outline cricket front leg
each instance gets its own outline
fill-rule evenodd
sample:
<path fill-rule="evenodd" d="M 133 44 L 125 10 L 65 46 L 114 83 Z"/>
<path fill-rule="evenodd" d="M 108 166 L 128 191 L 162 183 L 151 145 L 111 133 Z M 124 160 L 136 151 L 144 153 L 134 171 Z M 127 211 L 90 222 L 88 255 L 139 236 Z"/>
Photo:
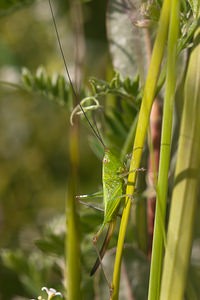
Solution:
<path fill-rule="evenodd" d="M 90 194 L 82 195 L 76 195 L 75 198 L 78 199 L 94 198 L 99 198 L 103 197 L 103 190 Z"/>
<path fill-rule="evenodd" d="M 104 209 L 97 207 L 91 204 L 85 202 L 80 199 L 96 198 L 104 197 L 103 196 L 103 191 L 100 191 L 92 194 L 84 195 L 76 195 L 75 198 L 77 201 L 78 202 L 84 205 L 92 208 L 96 210 L 98 210 L 102 212 L 104 212 Z"/>

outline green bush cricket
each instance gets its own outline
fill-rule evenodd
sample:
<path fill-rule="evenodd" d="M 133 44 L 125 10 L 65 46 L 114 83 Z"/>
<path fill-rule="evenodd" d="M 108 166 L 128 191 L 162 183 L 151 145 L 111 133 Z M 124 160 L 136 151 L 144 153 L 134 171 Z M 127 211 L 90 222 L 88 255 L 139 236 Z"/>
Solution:
<path fill-rule="evenodd" d="M 99 254 L 100 255 L 97 259 L 91 271 L 90 275 L 93 275 L 97 269 L 100 263 L 100 257 L 102 259 L 105 253 L 106 249 L 113 234 L 116 222 L 117 215 L 119 210 L 121 199 L 126 196 L 123 193 L 124 181 L 123 176 L 126 171 L 125 166 L 111 151 L 104 147 L 105 151 L 103 161 L 102 174 L 103 190 L 102 195 L 104 202 L 104 219 L 102 224 L 99 230 L 92 240 L 96 248 L 96 243 L 105 226 L 109 224 L 107 232 L 103 245 Z M 76 198 L 85 198 L 90 195 L 79 195 L 81 196 L 76 196 Z M 101 194 L 96 194 L 99 196 Z"/>

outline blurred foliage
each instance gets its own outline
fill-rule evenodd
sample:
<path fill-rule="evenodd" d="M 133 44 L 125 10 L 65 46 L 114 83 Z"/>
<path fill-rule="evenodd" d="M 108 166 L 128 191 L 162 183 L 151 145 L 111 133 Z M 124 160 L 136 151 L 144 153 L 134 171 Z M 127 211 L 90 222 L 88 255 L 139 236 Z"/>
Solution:
<path fill-rule="evenodd" d="M 68 112 L 70 112 L 73 106 L 72 103 L 72 95 L 69 94 L 71 89 L 68 83 L 68 87 L 66 87 L 66 81 L 64 77 L 64 76 L 57 74 L 56 75 L 51 77 L 47 75 L 47 74 L 44 68 L 40 67 L 36 70 L 36 74 L 31 74 L 31 72 L 27 69 L 25 67 L 22 71 L 22 79 L 24 86 L 24 88 L 28 90 L 30 92 L 35 92 L 45 96 L 51 100 L 57 101 L 59 105 L 62 106 L 65 104 L 67 107 Z"/>
<path fill-rule="evenodd" d="M 41 229 L 48 220 L 64 211 L 64 207 L 68 174 L 68 138 L 69 114 L 65 106 L 61 108 L 52 101 L 48 101 L 44 93 L 31 93 L 19 88 L 0 85 L 0 160 L 1 164 L 0 173 L 0 225 L 1 235 L 0 240 L 1 248 L 7 249 L 2 254 L 0 277 L 0 299 L 11 299 L 17 295 L 28 298 L 36 297 L 41 294 L 41 286 L 54 287 L 58 285 L 58 291 L 61 290 L 63 266 L 56 266 L 54 260 L 48 260 L 47 255 L 42 253 L 35 245 L 35 241 L 41 236 Z M 12 14 L 7 15 L 0 19 L 0 32 L 1 36 L 0 49 L 0 80 L 20 84 L 21 69 L 25 66 L 34 73 L 39 65 L 43 65 L 50 75 L 63 69 L 63 63 L 60 57 L 55 39 L 48 2 L 44 1 L 39 1 L 32 6 L 23 6 Z M 96 190 L 100 180 L 100 174 L 88 183 L 87 178 L 90 171 L 98 172 L 100 165 L 92 153 L 88 161 L 88 154 L 90 150 L 85 143 L 86 136 L 84 128 L 80 139 L 83 145 L 81 158 L 82 166 L 80 170 L 80 176 L 82 177 L 80 191 Z M 64 0 L 57 7 L 58 21 L 66 55 L 69 61 L 70 73 L 73 66 L 74 59 L 73 52 L 73 34 L 71 25 L 68 23 L 69 7 Z M 102 69 L 102 64 L 105 60 L 104 44 L 105 30 L 101 25 L 103 21 L 96 25 L 100 34 L 100 39 L 96 36 L 99 45 L 95 46 L 96 41 L 90 38 L 88 47 L 92 50 L 101 46 L 96 52 L 96 58 L 99 54 L 99 60 L 95 60 L 96 68 L 96 76 Z M 91 4 L 87 4 L 87 19 L 86 23 L 90 23 L 93 16 Z M 51 236 L 50 241 L 37 242 L 41 249 L 45 248 L 45 243 L 58 242 L 55 236 Z M 54 84 L 56 76 L 60 86 L 63 79 L 61 75 L 52 75 L 50 84 Z M 87 60 L 92 60 L 89 51 Z M 98 16 L 105 18 L 101 9 L 102 13 Z M 59 253 L 63 250 L 63 241 Z M 24 262 L 24 268 L 19 267 Z M 70 49 L 66 49 L 70 44 Z M 88 67 L 88 72 L 92 71 Z M 83 167 L 87 163 L 87 168 Z"/>
<path fill-rule="evenodd" d="M 0 5 L 0 15 L 1 17 L 5 15 L 7 15 L 14 12 L 15 10 L 23 8 L 25 5 L 29 5 L 36 0 L 11 0 L 9 1 L 5 0 L 1 0 Z"/>
<path fill-rule="evenodd" d="M 63 62 L 60 56 L 47 1 L 19 1 L 1 1 L 0 26 L 0 80 L 5 83 L 0 85 L 0 216 L 0 243 L 2 250 L 0 264 L 0 299 L 13 299 L 18 294 L 20 300 L 40 296 L 42 286 L 54 287 L 58 291 L 63 292 L 64 262 L 63 254 L 64 250 L 65 220 L 63 215 L 66 192 L 66 184 L 70 174 L 68 158 L 68 138 L 69 116 L 72 106 L 72 91 L 70 85 L 66 83 Z M 143 60 L 130 60 L 130 51 L 124 51 L 125 47 L 116 47 L 117 43 L 130 43 L 131 31 L 125 36 L 122 28 L 132 27 L 128 21 L 140 22 L 141 12 L 134 7 L 134 15 L 120 6 L 121 0 L 109 1 L 107 18 L 109 46 L 111 53 L 111 59 L 118 73 L 113 74 L 107 48 L 105 22 L 107 1 L 83 1 L 84 31 L 85 35 L 86 51 L 83 66 L 83 87 L 81 91 L 81 97 L 93 95 L 101 101 L 103 109 L 87 115 L 96 124 L 106 145 L 120 154 L 123 146 L 129 139 L 129 130 L 137 116 L 143 91 L 143 85 L 147 67 L 143 32 L 141 39 Z M 103 214 L 84 207 L 80 210 L 81 230 L 81 241 L 83 273 L 83 299 L 94 299 L 94 293 L 100 296 L 100 290 L 107 293 L 108 289 L 99 272 L 93 281 L 89 276 L 89 271 L 97 255 L 92 244 L 92 238 L 102 220 Z M 137 247 L 131 226 L 127 234 L 127 246 L 125 250 L 122 270 L 121 299 L 127 299 L 127 283 L 129 283 L 136 299 L 146 299 L 148 283 L 149 265 L 147 258 Z M 95 157 L 102 158 L 102 148 L 96 138 L 91 135 L 88 144 L 86 134 L 88 127 L 84 119 L 85 127 L 81 128 L 80 141 L 80 190 L 82 194 L 98 191 L 101 181 L 101 162 Z M 75 42 L 73 27 L 70 21 L 70 3 L 63 0 L 54 3 L 61 39 L 71 76 L 74 80 Z M 190 5 L 182 0 L 181 13 L 181 35 L 179 45 L 179 52 L 189 47 L 197 22 L 196 18 L 198 9 L 195 5 L 195 1 L 189 1 Z M 156 5 L 142 7 L 146 19 L 154 22 L 149 30 L 152 38 L 154 35 L 162 1 L 156 1 Z M 115 251 L 110 249 L 104 261 L 109 271 L 112 267 Z M 110 31 L 115 25 L 120 13 L 125 24 L 119 24 L 117 34 Z M 172 158 L 176 155 L 177 136 L 178 124 L 174 125 L 174 147 Z M 116 246 L 117 232 L 111 242 L 110 248 Z M 127 143 L 126 154 L 131 151 L 132 143 Z M 127 74 L 122 61 L 130 65 Z M 193 264 L 193 276 L 198 273 Z M 173 174 L 173 165 L 170 171 L 170 181 Z M 6 85 L 5 81 L 15 83 L 15 85 Z M 107 294 L 101 294 L 101 299 L 106 299 Z M 181 95 L 178 100 L 181 108 Z M 142 32 L 137 28 L 137 35 Z M 120 60 L 122 51 L 124 58 Z"/>

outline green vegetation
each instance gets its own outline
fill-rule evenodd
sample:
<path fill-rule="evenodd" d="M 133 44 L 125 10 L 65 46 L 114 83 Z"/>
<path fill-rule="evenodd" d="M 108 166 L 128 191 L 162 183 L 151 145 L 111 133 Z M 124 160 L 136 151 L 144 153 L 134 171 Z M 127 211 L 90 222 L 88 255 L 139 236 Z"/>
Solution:
<path fill-rule="evenodd" d="M 194 300 L 200 298 L 199 277 L 200 272 L 199 217 L 195 212 L 199 210 L 200 130 L 200 51 L 199 26 L 200 6 L 199 1 L 169 0 L 144 2 L 112 0 L 108 1 L 51 1 L 68 67 L 79 99 L 75 99 L 72 87 L 68 81 L 56 37 L 48 1 L 20 0 L 0 2 L 0 164 L 0 222 L 1 226 L 0 245 L 0 298 L 5 300 L 14 299 L 75 299 L 150 300 Z M 116 222 L 116 228 L 103 261 L 106 273 L 112 285 L 113 293 L 109 295 L 109 288 L 100 267 L 93 277 L 88 276 L 97 257 L 92 241 L 103 221 L 103 213 L 80 204 L 75 199 L 74 195 L 89 194 L 101 190 L 101 172 L 104 149 L 92 132 L 83 114 L 73 114 L 73 126 L 70 125 L 70 115 L 76 105 L 83 99 L 88 118 L 100 133 L 105 144 L 129 169 L 125 183 L 124 195 L 133 195 L 134 201 L 128 196 L 122 202 Z M 103 209 L 103 199 L 90 198 L 89 203 Z M 103 232 L 97 243 L 99 250 L 105 236 Z M 145 168 L 144 172 L 132 172 L 140 167 Z"/>

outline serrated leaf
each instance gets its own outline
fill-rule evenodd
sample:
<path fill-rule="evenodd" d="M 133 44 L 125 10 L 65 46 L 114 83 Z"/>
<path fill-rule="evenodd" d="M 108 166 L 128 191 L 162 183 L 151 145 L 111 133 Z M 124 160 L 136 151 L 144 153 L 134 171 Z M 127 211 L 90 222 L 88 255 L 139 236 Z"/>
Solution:
<path fill-rule="evenodd" d="M 139 86 L 139 75 L 137 74 L 135 78 L 132 80 L 128 77 L 124 80 L 123 85 L 123 87 L 127 93 L 129 93 L 135 96 L 136 97 L 137 97 Z"/>
<path fill-rule="evenodd" d="M 26 90 L 38 93 L 46 97 L 50 100 L 54 101 L 61 106 L 65 105 L 66 106 L 68 111 L 71 112 L 72 108 L 72 93 L 70 84 L 67 83 L 64 76 L 62 75 L 57 74 L 53 74 L 52 76 L 47 75 L 46 71 L 43 67 L 39 66 L 35 73 L 31 73 L 27 68 L 23 68 L 22 73 L 22 78 L 23 86 Z M 82 91 L 83 97 L 85 96 L 83 92 Z"/>

